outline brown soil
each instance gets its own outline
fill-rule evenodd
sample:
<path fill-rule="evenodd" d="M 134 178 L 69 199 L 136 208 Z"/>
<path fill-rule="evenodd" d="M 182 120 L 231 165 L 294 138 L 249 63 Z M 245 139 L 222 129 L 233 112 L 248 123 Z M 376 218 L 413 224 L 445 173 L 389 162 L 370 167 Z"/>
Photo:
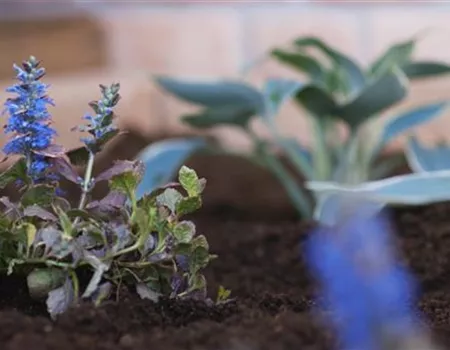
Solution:
<path fill-rule="evenodd" d="M 301 244 L 312 227 L 311 223 L 298 222 L 283 193 L 270 175 L 241 162 L 203 157 L 197 157 L 188 164 L 210 180 L 205 200 L 205 208 L 194 218 L 200 232 L 207 235 L 213 252 L 220 255 L 206 271 L 211 297 L 215 294 L 219 285 L 229 288 L 235 300 L 225 305 L 208 307 L 199 302 L 165 300 L 157 304 L 141 300 L 131 294 L 125 294 L 120 303 L 110 302 L 97 309 L 84 305 L 67 313 L 53 323 L 46 317 L 44 306 L 29 302 L 22 280 L 0 278 L 0 349 L 9 350 L 29 349 L 38 350 L 62 349 L 73 350 L 101 349 L 204 350 L 328 350 L 333 348 L 333 335 L 315 320 L 311 308 L 314 304 L 314 286 L 302 260 Z M 398 243 L 405 260 L 421 283 L 422 293 L 418 307 L 424 314 L 434 335 L 450 349 L 450 203 L 420 208 L 395 210 L 393 216 L 398 235 Z"/>

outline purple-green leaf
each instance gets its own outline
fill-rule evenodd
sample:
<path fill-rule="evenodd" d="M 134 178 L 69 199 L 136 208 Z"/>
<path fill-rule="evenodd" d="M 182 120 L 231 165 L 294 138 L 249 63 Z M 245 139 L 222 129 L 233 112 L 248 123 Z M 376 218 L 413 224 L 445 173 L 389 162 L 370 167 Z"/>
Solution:
<path fill-rule="evenodd" d="M 8 197 L 5 196 L 0 198 L 0 203 L 2 203 L 5 207 L 4 211 L 3 212 L 4 215 L 12 220 L 21 217 L 22 213 L 20 211 L 18 207 L 15 203 L 12 203 Z"/>
<path fill-rule="evenodd" d="M 52 164 L 54 167 L 56 172 L 58 173 L 71 182 L 79 184 L 81 180 L 80 176 L 78 174 L 71 164 L 68 162 L 63 158 L 60 157 L 58 158 L 53 159 Z"/>
<path fill-rule="evenodd" d="M 54 158 L 58 158 L 64 156 L 65 152 L 66 152 L 63 146 L 54 144 L 51 144 L 50 146 L 43 150 L 34 150 L 33 153 L 47 157 Z"/>
<path fill-rule="evenodd" d="M 68 309 L 72 304 L 74 300 L 74 291 L 72 283 L 70 279 L 67 277 L 65 283 L 60 287 L 53 290 L 49 292 L 48 297 L 46 302 L 48 311 L 52 319 L 56 319 L 57 315 L 61 314 L 68 310 Z"/>
<path fill-rule="evenodd" d="M 115 162 L 112 167 L 106 170 L 100 174 L 95 178 L 96 182 L 102 181 L 109 180 L 115 176 L 117 176 L 127 172 L 131 172 L 135 170 L 136 165 L 136 161 L 121 160 Z"/>
<path fill-rule="evenodd" d="M 124 193 L 116 191 L 110 191 L 105 197 L 98 201 L 93 201 L 89 203 L 86 207 L 88 209 L 98 211 L 103 213 L 114 212 L 120 209 L 125 205 L 127 199 Z"/>
<path fill-rule="evenodd" d="M 29 217 L 37 217 L 43 220 L 48 221 L 57 221 L 57 217 L 53 214 L 47 210 L 38 205 L 27 206 L 23 211 L 23 215 Z"/>

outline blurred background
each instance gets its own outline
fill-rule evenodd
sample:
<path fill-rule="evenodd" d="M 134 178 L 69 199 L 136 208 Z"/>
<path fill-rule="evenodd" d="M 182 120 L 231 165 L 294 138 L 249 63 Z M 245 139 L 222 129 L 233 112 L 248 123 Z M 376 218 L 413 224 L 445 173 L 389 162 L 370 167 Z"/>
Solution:
<path fill-rule="evenodd" d="M 398 41 L 415 36 L 420 37 L 416 52 L 416 58 L 442 59 L 450 63 L 450 4 L 428 1 L 296 1 L 191 1 L 187 0 L 167 1 L 77 1 L 65 0 L 43 1 L 0 1 L 0 100 L 5 100 L 8 95 L 3 90 L 13 82 L 12 64 L 33 55 L 41 59 L 48 73 L 45 81 L 51 84 L 51 95 L 58 105 L 51 109 L 60 137 L 59 142 L 69 148 L 80 146 L 79 135 L 70 132 L 70 128 L 79 123 L 81 117 L 89 111 L 88 102 L 99 97 L 98 84 L 120 81 L 123 100 L 119 104 L 120 126 L 142 137 L 156 137 L 160 135 L 189 134 L 194 132 L 179 122 L 179 116 L 193 108 L 157 90 L 151 80 L 152 75 L 163 74 L 187 78 L 236 78 L 242 75 L 242 69 L 257 61 L 272 48 L 285 46 L 299 36 L 314 35 L 357 59 L 363 65 L 367 64 L 390 45 Z M 400 109 L 423 103 L 450 97 L 450 78 L 414 83 L 407 102 Z M 244 78 L 258 86 L 268 76 L 290 77 L 298 74 L 273 61 L 263 61 L 254 65 Z M 309 135 L 305 120 L 293 106 L 287 106 L 281 113 L 280 122 L 285 133 L 308 141 Z M 448 115 L 422 128 L 421 138 L 428 143 L 444 138 L 448 139 L 450 120 Z M 248 146 L 247 139 L 237 131 L 218 128 L 214 132 L 229 146 L 240 148 Z M 258 132 L 265 134 L 264 128 L 260 125 Z M 4 135 L 0 134 L 0 144 L 4 143 Z M 400 140 L 394 147 L 402 145 Z"/>

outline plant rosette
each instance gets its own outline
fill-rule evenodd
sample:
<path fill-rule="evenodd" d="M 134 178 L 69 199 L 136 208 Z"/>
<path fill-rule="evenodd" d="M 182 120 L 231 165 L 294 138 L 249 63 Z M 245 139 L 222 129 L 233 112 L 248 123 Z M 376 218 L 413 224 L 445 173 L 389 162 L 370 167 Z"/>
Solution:
<path fill-rule="evenodd" d="M 176 298 L 193 298 L 207 301 L 205 276 L 201 272 L 215 256 L 210 254 L 207 238 L 197 233 L 193 222 L 181 219 L 184 215 L 194 212 L 202 206 L 201 195 L 207 181 L 198 177 L 195 171 L 180 164 L 190 153 L 199 148 L 198 140 L 166 141 L 149 147 L 135 160 L 118 160 L 108 169 L 93 177 L 95 157 L 105 144 L 120 133 L 114 123 L 115 115 L 113 110 L 120 98 L 119 83 L 101 87 L 102 98 L 89 104 L 95 113 L 85 116 L 87 124 L 77 129 L 90 135 L 82 139 L 85 146 L 69 153 L 53 142 L 56 132 L 51 126 L 51 116 L 46 107 L 54 104 L 47 94 L 48 86 L 39 81 L 46 74 L 36 58 L 32 57 L 20 66 L 14 66 L 19 83 L 7 89 L 18 96 L 5 101 L 5 111 L 9 116 L 5 132 L 12 135 L 3 149 L 6 154 L 17 156 L 18 160 L 0 175 L 0 187 L 16 186 L 20 198 L 16 202 L 7 197 L 0 197 L 3 209 L 0 219 L 0 273 L 25 275 L 30 296 L 38 300 L 45 300 L 52 319 L 83 300 L 92 301 L 96 306 L 108 298 L 121 286 L 131 287 L 142 297 L 157 302 L 161 296 Z M 65 197 L 58 184 L 62 178 L 81 186 L 81 196 L 78 206 L 73 207 Z M 92 189 L 103 180 L 109 183 L 109 193 L 104 197 L 95 201 L 91 195 Z M 82 178 L 76 171 L 75 165 L 85 165 L 85 173 Z M 178 168 L 178 182 L 167 183 Z M 153 176 L 148 174 L 153 168 L 165 170 Z M 87 269 L 89 278 L 84 277 Z"/>

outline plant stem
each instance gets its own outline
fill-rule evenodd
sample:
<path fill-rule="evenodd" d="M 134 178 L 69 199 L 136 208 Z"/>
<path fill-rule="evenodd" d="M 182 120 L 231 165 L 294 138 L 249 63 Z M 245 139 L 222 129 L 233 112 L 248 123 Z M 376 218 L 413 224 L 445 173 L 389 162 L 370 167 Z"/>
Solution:
<path fill-rule="evenodd" d="M 275 123 L 271 122 L 268 122 L 267 125 L 277 143 L 282 147 L 287 154 L 293 164 L 299 172 L 303 175 L 306 180 L 310 180 L 313 178 L 313 174 L 312 165 L 308 163 L 307 159 L 306 159 L 294 149 L 293 149 L 291 144 L 281 135 Z M 254 141 L 256 138 L 256 134 L 253 137 Z"/>
<path fill-rule="evenodd" d="M 311 218 L 312 214 L 311 204 L 307 198 L 306 192 L 301 188 L 276 157 L 269 152 L 267 152 L 265 145 L 251 129 L 247 129 L 247 133 L 254 143 L 255 147 L 266 167 L 272 171 L 272 172 L 279 180 L 284 187 L 294 206 L 301 216 L 305 218 Z"/>
<path fill-rule="evenodd" d="M 78 301 L 79 291 L 79 281 L 75 271 L 71 270 L 70 269 L 69 273 L 72 280 L 74 292 L 74 301 L 75 305 Z"/>
<path fill-rule="evenodd" d="M 82 190 L 82 193 L 79 204 L 78 209 L 83 209 L 86 203 L 87 197 L 88 192 L 89 194 L 90 188 L 90 184 L 92 176 L 94 161 L 95 156 L 93 152 L 89 151 L 89 156 L 84 178 Z"/>
<path fill-rule="evenodd" d="M 305 191 L 300 188 L 300 187 L 290 174 L 285 169 L 280 161 L 274 156 L 266 152 L 263 156 L 268 167 L 278 178 L 282 184 L 285 188 L 287 193 L 296 209 L 300 214 L 304 218 L 311 218 L 312 214 L 311 209 L 311 203 L 307 200 Z"/>
<path fill-rule="evenodd" d="M 326 141 L 328 130 L 327 131 L 328 125 L 326 118 L 329 118 L 325 116 L 320 116 L 312 115 L 310 118 L 313 128 L 313 139 L 314 145 L 312 149 L 313 164 L 315 173 L 313 178 L 316 180 L 323 181 L 327 181 L 330 179 L 331 171 L 331 162 L 330 158 L 331 156 L 327 148 L 327 139 Z"/>

